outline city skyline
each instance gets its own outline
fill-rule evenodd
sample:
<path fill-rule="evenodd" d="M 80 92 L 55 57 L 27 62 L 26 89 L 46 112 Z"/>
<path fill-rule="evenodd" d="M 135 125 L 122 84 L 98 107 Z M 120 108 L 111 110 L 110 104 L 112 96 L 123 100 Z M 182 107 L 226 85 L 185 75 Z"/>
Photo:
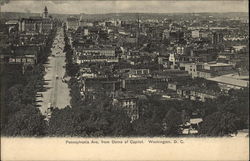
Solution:
<path fill-rule="evenodd" d="M 69 14 L 77 14 L 81 13 L 92 14 L 120 13 L 182 13 L 210 13 L 217 12 L 215 13 L 238 12 L 248 12 L 248 1 L 244 0 L 236 1 L 182 1 L 184 0 L 176 1 L 84 1 L 86 0 L 80 1 L 34 1 L 30 0 L 22 1 L 10 1 L 2 5 L 1 8 L 1 12 L 14 12 L 35 13 L 39 13 L 43 10 L 44 6 L 48 7 L 50 13 Z"/>

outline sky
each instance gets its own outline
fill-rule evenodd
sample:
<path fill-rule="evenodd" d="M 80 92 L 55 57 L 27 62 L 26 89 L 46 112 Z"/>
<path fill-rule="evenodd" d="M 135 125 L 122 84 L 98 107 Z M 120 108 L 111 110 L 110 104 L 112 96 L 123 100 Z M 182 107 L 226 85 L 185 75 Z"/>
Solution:
<path fill-rule="evenodd" d="M 192 0 L 194 1 L 186 0 L 149 0 L 145 1 L 141 0 L 128 0 L 130 1 L 122 0 L 111 1 L 105 0 L 94 0 L 90 1 L 84 0 L 72 0 L 62 1 L 56 0 L 52 1 L 46 0 L 0 0 L 1 1 L 5 1 L 8 3 L 2 3 L 1 8 L 1 12 L 22 12 L 41 13 L 46 5 L 50 13 L 57 13 L 74 14 L 85 13 L 89 14 L 102 13 L 114 13 L 125 12 L 132 13 L 136 12 L 143 13 L 187 13 L 210 12 L 248 12 L 248 0 L 227 0 L 229 1 L 221 0 Z"/>

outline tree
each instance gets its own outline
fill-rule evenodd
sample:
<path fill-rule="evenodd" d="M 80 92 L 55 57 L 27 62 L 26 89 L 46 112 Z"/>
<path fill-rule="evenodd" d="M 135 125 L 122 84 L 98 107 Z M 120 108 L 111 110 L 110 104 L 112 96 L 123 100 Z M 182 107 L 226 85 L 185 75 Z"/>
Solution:
<path fill-rule="evenodd" d="M 171 108 L 166 115 L 162 122 L 164 134 L 167 136 L 175 136 L 179 134 L 180 133 L 180 129 L 179 126 L 182 122 L 181 114 L 178 112 L 173 108 Z"/>
<path fill-rule="evenodd" d="M 52 113 L 52 115 L 49 122 L 48 131 L 47 129 L 48 135 L 53 136 L 75 136 L 73 135 L 79 134 L 79 132 L 77 133 L 75 131 L 75 125 L 76 119 L 75 121 L 73 110 L 69 107 L 67 107 L 63 109 L 54 109 Z"/>
<path fill-rule="evenodd" d="M 202 134 L 209 136 L 223 136 L 228 135 L 233 133 L 237 133 L 237 126 L 239 123 L 239 119 L 235 114 L 228 112 L 216 112 L 206 117 L 202 123 L 200 128 L 199 133 Z"/>
<path fill-rule="evenodd" d="M 7 124 L 3 125 L 6 127 L 3 130 L 3 134 L 9 136 L 40 136 L 45 135 L 46 123 L 44 119 L 44 116 L 42 116 L 39 110 L 32 106 L 28 105 L 28 106 L 15 113 L 8 121 Z"/>
<path fill-rule="evenodd" d="M 131 130 L 130 120 L 123 110 L 113 109 L 112 108 L 108 101 L 102 101 L 107 99 L 100 98 L 93 102 L 87 105 L 72 106 L 72 108 L 67 107 L 63 109 L 53 109 L 52 116 L 49 123 L 48 132 L 49 135 L 64 136 L 92 136 L 96 137 L 103 136 L 127 136 L 130 134 Z"/>
<path fill-rule="evenodd" d="M 66 65 L 66 69 L 67 75 L 72 77 L 77 76 L 75 75 L 79 72 L 79 68 L 78 64 L 68 63 Z"/>
<path fill-rule="evenodd" d="M 68 85 L 70 89 L 70 94 L 71 98 L 70 102 L 72 107 L 77 107 L 83 104 L 82 97 L 80 91 L 79 83 L 78 82 L 76 78 L 73 77 L 69 80 Z"/>
<path fill-rule="evenodd" d="M 37 84 L 43 82 L 44 67 L 42 63 L 45 63 L 49 54 L 55 35 L 56 30 L 53 30 L 48 36 L 46 40 L 46 45 L 38 51 L 38 64 L 28 70 L 26 69 L 24 73 L 22 71 L 21 65 L 3 65 L 8 68 L 1 71 L 1 78 L 3 77 L 5 78 L 3 82 L 5 87 L 3 90 L 4 96 L 1 100 L 1 124 L 2 134 L 10 136 L 41 136 L 45 135 L 46 123 L 44 119 L 39 110 L 34 106 L 37 89 Z"/>
<path fill-rule="evenodd" d="M 132 129 L 131 122 L 130 124 L 130 119 L 126 113 L 122 110 L 113 110 L 103 115 L 104 118 L 108 117 L 107 118 L 107 120 L 109 123 L 110 124 L 107 133 L 107 135 L 114 136 L 127 136 L 131 135 Z"/>
<path fill-rule="evenodd" d="M 163 134 L 161 126 L 161 124 L 153 121 L 150 119 L 146 120 L 148 119 L 139 118 L 139 119 L 134 121 L 132 125 L 133 125 L 133 135 L 140 136 L 161 136 Z"/>
<path fill-rule="evenodd" d="M 232 102 L 228 102 L 229 105 L 228 106 L 230 105 L 233 113 L 235 113 L 240 119 L 241 123 L 239 127 L 237 128 L 242 129 L 246 128 L 249 129 L 249 88 L 243 88 L 245 89 L 237 90 L 230 90 L 229 92 L 229 96 L 227 97 L 231 98 Z"/>

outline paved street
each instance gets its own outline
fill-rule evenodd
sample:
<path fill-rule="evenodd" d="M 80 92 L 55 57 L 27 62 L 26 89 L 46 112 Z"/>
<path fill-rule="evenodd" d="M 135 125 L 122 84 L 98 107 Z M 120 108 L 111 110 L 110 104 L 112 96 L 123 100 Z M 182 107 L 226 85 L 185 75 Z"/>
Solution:
<path fill-rule="evenodd" d="M 67 83 L 63 82 L 62 79 L 64 77 L 65 71 L 65 53 L 63 53 L 64 43 L 63 30 L 59 29 L 52 48 L 52 52 L 51 56 L 50 56 L 47 64 L 45 64 L 45 68 L 46 73 L 44 77 L 45 81 L 44 87 L 46 90 L 42 92 L 39 92 L 38 95 L 42 94 L 42 96 L 38 97 L 37 98 L 37 105 L 42 113 L 42 114 L 46 115 L 46 112 L 49 106 L 52 107 L 65 108 L 65 106 L 70 105 L 70 101 L 69 90 Z"/>

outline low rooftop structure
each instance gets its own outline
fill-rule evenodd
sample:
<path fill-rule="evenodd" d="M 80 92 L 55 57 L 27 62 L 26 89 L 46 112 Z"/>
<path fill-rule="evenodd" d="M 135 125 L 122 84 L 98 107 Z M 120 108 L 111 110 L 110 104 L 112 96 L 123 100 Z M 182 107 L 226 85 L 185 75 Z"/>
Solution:
<path fill-rule="evenodd" d="M 248 75 L 248 80 L 244 80 L 247 79 L 247 76 L 243 76 L 242 78 L 244 79 L 240 79 L 240 76 L 237 76 L 239 77 L 232 75 L 234 74 L 226 74 L 228 75 L 224 75 L 212 78 L 208 78 L 208 80 L 214 81 L 218 83 L 230 85 L 232 86 L 232 88 L 234 87 L 238 88 L 236 87 L 240 88 L 249 87 L 249 77 Z"/>

